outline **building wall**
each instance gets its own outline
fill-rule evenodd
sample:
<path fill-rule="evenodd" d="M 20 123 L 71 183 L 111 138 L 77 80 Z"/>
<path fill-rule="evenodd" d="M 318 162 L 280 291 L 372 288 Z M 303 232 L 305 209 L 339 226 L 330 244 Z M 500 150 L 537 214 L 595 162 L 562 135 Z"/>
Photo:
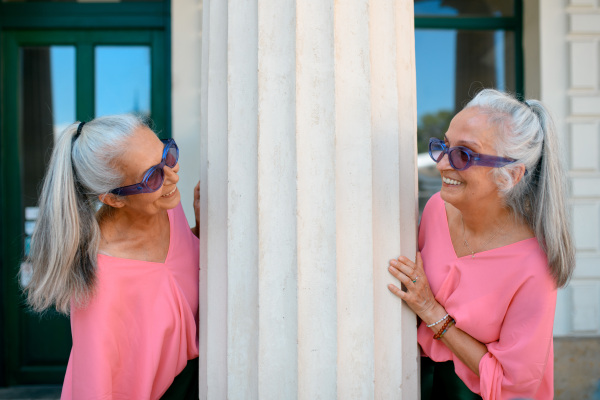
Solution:
<path fill-rule="evenodd" d="M 574 234 L 577 251 L 577 268 L 575 277 L 570 286 L 573 311 L 570 329 L 572 334 L 596 336 L 600 334 L 600 156 L 600 88 L 599 84 L 600 70 L 600 8 L 596 0 L 571 0 L 566 10 L 567 26 L 566 42 L 567 46 L 568 97 L 567 126 L 568 163 L 570 171 Z"/>
<path fill-rule="evenodd" d="M 540 60 L 539 70 L 541 99 L 546 102 L 554 113 L 565 151 L 565 160 L 569 170 L 569 185 L 573 232 L 577 253 L 576 260 L 577 266 L 573 279 L 567 287 L 560 291 L 555 326 L 555 336 L 600 336 L 600 135 L 600 88 L 599 84 L 600 68 L 600 8 L 596 0 L 541 0 L 539 4 Z"/>
<path fill-rule="evenodd" d="M 539 98 L 547 104 L 554 113 L 565 151 L 565 160 L 569 170 L 569 186 L 574 238 L 577 251 L 577 267 L 574 277 L 567 287 L 559 291 L 554 333 L 557 338 L 555 360 L 557 398 L 591 398 L 598 383 L 592 380 L 600 376 L 600 366 L 593 363 L 585 364 L 590 380 L 583 385 L 575 367 L 582 363 L 578 351 L 596 360 L 600 359 L 600 256 L 600 0 L 525 0 L 524 5 L 525 90 L 527 98 Z M 192 190 L 199 176 L 200 160 L 186 153 L 186 149 L 199 149 L 200 76 L 202 0 L 179 0 L 172 2 L 172 14 L 173 134 L 182 149 L 180 190 L 188 219 L 192 222 L 193 212 L 191 205 Z M 573 388 L 581 389 L 575 397 Z"/>
<path fill-rule="evenodd" d="M 555 396 L 556 400 L 569 399 L 600 399 L 600 288 L 600 73 L 600 9 L 598 0 L 536 0 L 525 3 L 525 40 L 526 91 L 528 96 L 539 97 L 548 104 L 554 113 L 565 151 L 565 158 L 569 171 L 569 184 L 572 225 L 576 250 L 576 269 L 572 280 L 567 287 L 559 291 L 554 331 L 555 339 L 554 365 L 555 369 Z"/>
<path fill-rule="evenodd" d="M 577 268 L 571 284 L 559 292 L 555 329 L 555 336 L 600 336 L 600 8 L 598 0 L 529 0 L 524 2 L 525 97 L 543 99 L 554 113 L 565 151 L 565 159 L 570 172 L 570 202 L 573 220 L 573 230 L 577 251 Z M 202 0 L 181 0 L 172 3 L 172 61 L 173 135 L 182 150 L 179 188 L 188 220 L 193 224 L 192 192 L 200 174 L 200 159 L 187 149 L 197 149 L 200 145 L 200 77 Z"/>

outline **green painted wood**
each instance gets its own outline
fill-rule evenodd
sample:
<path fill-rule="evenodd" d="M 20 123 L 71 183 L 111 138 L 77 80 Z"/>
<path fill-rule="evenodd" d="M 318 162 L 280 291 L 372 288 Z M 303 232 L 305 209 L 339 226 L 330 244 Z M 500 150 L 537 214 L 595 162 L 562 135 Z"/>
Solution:
<path fill-rule="evenodd" d="M 3 34 L 2 52 L 3 56 L 2 95 L 2 145 L 3 155 L 0 165 L 3 177 L 2 184 L 2 193 L 9 193 L 13 195 L 2 197 L 3 229 L 3 288 L 4 326 L 5 383 L 9 385 L 29 383 L 22 371 L 31 361 L 38 362 L 41 355 L 45 352 L 53 355 L 43 360 L 38 368 L 49 373 L 40 374 L 40 383 L 59 382 L 57 373 L 52 374 L 57 369 L 62 370 L 63 377 L 70 344 L 69 320 L 52 312 L 46 313 L 43 318 L 31 313 L 25 304 L 17 278 L 23 253 L 24 227 L 23 205 L 21 200 L 20 155 L 22 151 L 19 130 L 20 106 L 21 102 L 19 84 L 21 80 L 19 64 L 20 56 L 20 44 L 16 36 Z M 65 349 L 64 354 L 56 360 L 56 347 Z"/>
<path fill-rule="evenodd" d="M 18 155 L 19 149 L 16 118 L 12 117 L 17 114 L 18 91 L 17 82 L 18 71 L 16 67 L 16 60 L 18 47 L 14 38 L 2 35 L 2 60 L 4 64 L 2 79 L 2 98 L 12 98 L 13 101 L 0 101 L 0 106 L 2 110 L 1 126 L 2 132 L 13 133 L 0 135 L 1 143 L 0 150 L 1 154 L 2 196 L 0 196 L 0 207 L 2 214 L 2 221 L 0 225 L 2 232 L 2 248 L 3 264 L 2 272 L 4 285 L 2 292 L 3 297 L 4 333 L 5 380 L 7 384 L 15 384 L 16 380 L 12 371 L 18 366 L 18 354 L 15 350 L 21 345 L 18 329 L 14 329 L 18 325 L 19 308 L 14 306 L 18 304 L 19 294 L 15 279 L 21 252 L 21 237 L 14 234 L 15 227 L 22 227 L 20 196 L 4 194 L 20 194 L 20 182 L 18 176 L 19 159 Z"/>
<path fill-rule="evenodd" d="M 170 86 L 166 79 L 171 79 L 166 73 L 166 66 L 160 59 L 164 53 L 164 38 L 156 33 L 153 37 L 153 44 L 151 57 L 152 61 L 151 63 L 152 67 L 151 76 L 152 83 L 151 102 L 153 128 L 161 138 L 171 138 L 170 126 L 167 126 L 166 114 L 166 109 L 170 104 L 170 100 L 167 105 L 166 87 Z"/>
<path fill-rule="evenodd" d="M 76 52 L 76 119 L 79 121 L 88 121 L 94 118 L 95 114 L 95 109 L 94 104 L 95 100 L 94 69 L 94 46 L 90 41 L 77 43 Z"/>
<path fill-rule="evenodd" d="M 170 1 L 165 1 L 161 3 L 151 2 L 106 4 L 57 3 L 0 3 L 0 26 L 8 28 L 86 28 L 90 29 L 107 28 L 165 28 L 165 17 L 170 18 Z"/>
<path fill-rule="evenodd" d="M 505 29 L 512 30 L 516 28 L 517 20 L 513 17 L 492 17 L 488 18 L 484 17 L 468 17 L 460 16 L 456 17 L 448 16 L 441 16 L 439 17 L 415 17 L 415 28 L 420 29 L 449 29 L 472 30 L 492 30 Z"/>

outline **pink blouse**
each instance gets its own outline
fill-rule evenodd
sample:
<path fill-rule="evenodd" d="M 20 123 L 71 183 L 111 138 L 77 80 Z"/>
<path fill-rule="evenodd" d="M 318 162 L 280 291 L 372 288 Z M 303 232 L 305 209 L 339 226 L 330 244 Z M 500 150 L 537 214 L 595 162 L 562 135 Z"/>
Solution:
<path fill-rule="evenodd" d="M 554 281 L 550 275 L 546 256 L 534 237 L 499 248 L 458 258 L 451 243 L 444 202 L 438 193 L 430 199 L 425 208 L 420 225 L 419 244 L 427 277 L 436 299 L 456 321 L 456 326 L 487 346 L 488 352 L 479 363 L 479 378 L 440 341 L 434 340 L 432 331 L 422 322 L 418 329 L 418 341 L 424 355 L 437 362 L 450 360 L 454 362 L 456 373 L 471 390 L 486 399 L 504 399 L 527 398 L 542 400 L 553 398 L 553 324 L 557 294 Z"/>
<path fill-rule="evenodd" d="M 170 241 L 168 253 L 164 263 L 149 262 L 98 255 L 97 284 L 95 295 L 86 308 L 71 308 L 71 324 L 73 345 L 63 386 L 61 399 L 93 400 L 116 399 L 158 399 L 166 392 L 173 380 L 184 368 L 188 360 L 198 357 L 198 294 L 199 242 L 190 230 L 180 203 L 174 210 L 167 210 L 170 222 Z"/>

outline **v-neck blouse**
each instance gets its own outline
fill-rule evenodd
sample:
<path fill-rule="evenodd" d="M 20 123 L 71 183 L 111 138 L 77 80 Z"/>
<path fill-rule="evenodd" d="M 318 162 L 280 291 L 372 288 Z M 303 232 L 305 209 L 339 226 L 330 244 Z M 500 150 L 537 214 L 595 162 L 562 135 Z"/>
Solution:
<path fill-rule="evenodd" d="M 547 257 L 535 238 L 526 239 L 506 246 L 462 257 L 457 257 L 450 236 L 444 202 L 438 192 L 429 201 L 424 210 L 419 229 L 419 247 L 423 259 L 425 272 L 436 299 L 456 321 L 456 326 L 487 346 L 488 351 L 479 364 L 479 378 L 449 350 L 442 341 L 434 340 L 431 329 L 422 322 L 418 329 L 418 341 L 424 355 L 437 362 L 453 360 L 457 374 L 473 392 L 480 394 L 485 399 L 511 399 L 518 398 L 553 399 L 553 337 L 552 333 L 557 294 L 554 281 L 549 272 Z"/>
<path fill-rule="evenodd" d="M 186 365 L 188 360 L 198 357 L 198 298 L 199 242 L 190 230 L 180 203 L 176 208 L 168 211 L 170 227 L 170 240 L 169 249 L 164 263 L 151 262 L 114 257 L 98 254 L 97 282 L 94 296 L 85 308 L 71 307 L 71 325 L 73 345 L 65 377 L 61 399 L 159 399 Z"/>

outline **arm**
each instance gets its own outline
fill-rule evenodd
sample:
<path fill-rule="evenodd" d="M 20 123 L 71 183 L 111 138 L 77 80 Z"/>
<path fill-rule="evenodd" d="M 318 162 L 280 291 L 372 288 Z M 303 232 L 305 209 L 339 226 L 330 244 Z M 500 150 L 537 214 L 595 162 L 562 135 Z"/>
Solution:
<path fill-rule="evenodd" d="M 487 344 L 488 352 L 482 360 L 480 365 L 481 379 L 481 393 L 484 398 L 495 398 L 500 399 L 520 397 L 525 398 L 551 398 L 553 394 L 551 387 L 540 389 L 540 385 L 547 371 L 551 374 L 553 369 L 552 362 L 553 325 L 556 300 L 556 291 L 553 280 L 543 275 L 528 278 L 515 294 L 505 316 L 498 341 Z M 552 379 L 546 379 L 551 383 Z"/>
<path fill-rule="evenodd" d="M 195 215 L 195 219 L 196 223 L 195 227 L 191 229 L 193 233 L 196 237 L 199 237 L 200 217 L 200 182 L 198 182 L 194 189 L 194 198 L 193 202 Z"/>
<path fill-rule="evenodd" d="M 501 327 L 498 340 L 487 344 L 483 344 L 455 326 L 449 328 L 441 340 L 468 369 L 456 365 L 456 372 L 462 380 L 469 379 L 470 370 L 479 377 L 479 389 L 484 399 L 507 399 L 551 396 L 551 388 L 540 389 L 540 385 L 547 371 L 547 364 L 551 362 L 552 330 L 556 296 L 555 284 L 542 266 L 538 270 L 527 277 L 512 297 Z M 389 285 L 390 290 L 405 301 L 421 318 L 427 325 L 436 322 L 447 313 L 435 299 L 424 274 L 420 254 L 417 254 L 416 264 L 404 257 L 391 261 L 390 272 L 406 286 L 407 292 L 402 291 L 393 285 Z M 524 272 L 531 268 L 535 271 L 534 261 L 526 260 Z M 433 334 L 441 328 L 441 323 L 430 328 Z M 414 276 L 418 276 L 417 282 L 413 283 Z"/>

